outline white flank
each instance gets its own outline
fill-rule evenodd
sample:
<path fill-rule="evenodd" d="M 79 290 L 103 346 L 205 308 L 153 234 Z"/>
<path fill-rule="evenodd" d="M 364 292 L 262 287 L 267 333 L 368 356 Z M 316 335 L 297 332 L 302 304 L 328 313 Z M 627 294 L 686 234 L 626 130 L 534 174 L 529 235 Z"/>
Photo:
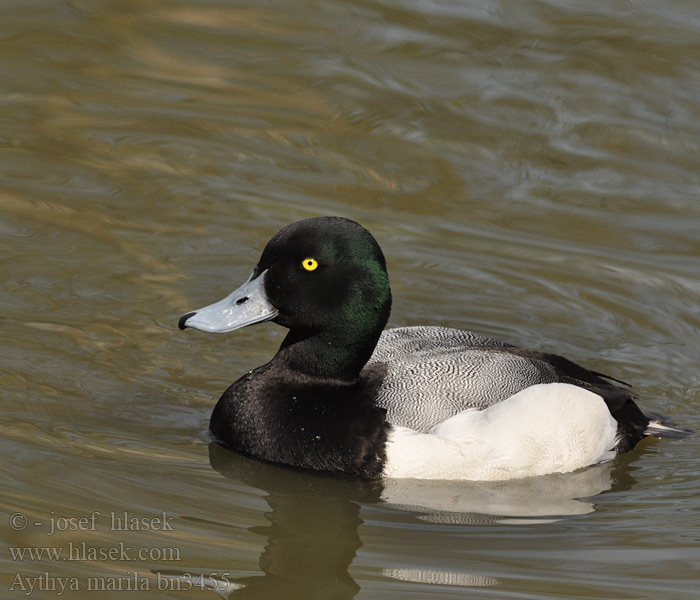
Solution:
<path fill-rule="evenodd" d="M 572 471 L 613 458 L 618 426 L 600 396 L 577 386 L 561 383 L 533 385 L 500 403 L 483 410 L 467 410 L 445 421 L 426 434 L 402 427 L 394 428 L 387 443 L 387 459 L 384 471 L 385 477 L 485 481 L 514 479 Z"/>

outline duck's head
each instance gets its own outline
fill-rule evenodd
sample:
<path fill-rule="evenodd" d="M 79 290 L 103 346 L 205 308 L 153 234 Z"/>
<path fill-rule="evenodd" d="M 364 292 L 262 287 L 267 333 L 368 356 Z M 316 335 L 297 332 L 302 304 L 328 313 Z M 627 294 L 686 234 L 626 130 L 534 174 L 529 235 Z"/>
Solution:
<path fill-rule="evenodd" d="M 388 319 L 391 305 L 391 295 L 384 256 L 377 242 L 369 232 L 356 222 L 340 217 L 317 217 L 296 222 L 279 231 L 268 243 L 250 277 L 243 285 L 219 302 L 182 316 L 178 324 L 181 329 L 189 327 L 212 333 L 222 333 L 269 320 L 291 329 L 279 353 L 286 349 L 291 361 L 304 363 L 302 370 L 316 374 L 343 376 L 360 369 L 368 359 Z"/>

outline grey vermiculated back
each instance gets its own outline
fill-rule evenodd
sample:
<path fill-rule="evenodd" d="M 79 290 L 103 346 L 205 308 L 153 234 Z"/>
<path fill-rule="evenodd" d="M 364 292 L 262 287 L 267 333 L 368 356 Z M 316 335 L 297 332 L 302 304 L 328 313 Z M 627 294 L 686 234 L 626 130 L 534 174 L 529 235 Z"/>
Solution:
<path fill-rule="evenodd" d="M 440 327 L 421 326 L 391 329 L 383 332 L 367 366 L 384 363 L 387 373 L 378 393 L 377 404 L 387 410 L 387 419 L 391 424 L 426 432 L 446 419 L 468 408 L 483 408 L 501 401 L 531 385 L 559 381 L 559 376 L 555 368 L 542 360 L 511 353 L 507 344 L 472 332 Z"/>

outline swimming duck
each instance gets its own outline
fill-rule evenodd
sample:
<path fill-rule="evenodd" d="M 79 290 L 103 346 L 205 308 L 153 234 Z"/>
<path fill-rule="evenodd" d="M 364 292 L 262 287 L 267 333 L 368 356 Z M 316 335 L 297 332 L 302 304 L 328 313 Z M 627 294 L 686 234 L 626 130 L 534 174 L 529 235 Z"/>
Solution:
<path fill-rule="evenodd" d="M 317 217 L 288 224 L 269 241 L 248 280 L 222 301 L 181 316 L 178 326 L 220 334 L 268 320 L 290 329 L 275 356 L 266 364 L 244 374 L 223 393 L 210 416 L 210 431 L 219 442 L 240 453 L 270 462 L 321 471 L 367 477 L 502 480 L 573 471 L 600 462 L 633 448 L 647 434 L 674 436 L 678 431 L 648 418 L 634 402 L 635 396 L 622 382 L 584 368 L 558 355 L 523 349 L 475 333 L 440 327 L 404 327 L 383 331 L 389 317 L 392 299 L 383 251 L 369 231 L 356 222 L 340 217 Z"/>

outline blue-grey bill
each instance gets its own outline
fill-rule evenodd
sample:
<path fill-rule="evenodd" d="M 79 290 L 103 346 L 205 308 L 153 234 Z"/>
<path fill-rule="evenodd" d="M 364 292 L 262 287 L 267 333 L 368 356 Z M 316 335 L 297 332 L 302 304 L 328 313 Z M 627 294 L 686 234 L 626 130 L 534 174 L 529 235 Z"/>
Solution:
<path fill-rule="evenodd" d="M 268 302 L 264 289 L 264 282 L 267 270 L 254 279 L 250 278 L 241 286 L 221 301 L 184 315 L 180 319 L 179 324 L 180 330 L 188 327 L 211 333 L 226 333 L 250 325 L 274 319 L 278 313 L 277 309 Z"/>

